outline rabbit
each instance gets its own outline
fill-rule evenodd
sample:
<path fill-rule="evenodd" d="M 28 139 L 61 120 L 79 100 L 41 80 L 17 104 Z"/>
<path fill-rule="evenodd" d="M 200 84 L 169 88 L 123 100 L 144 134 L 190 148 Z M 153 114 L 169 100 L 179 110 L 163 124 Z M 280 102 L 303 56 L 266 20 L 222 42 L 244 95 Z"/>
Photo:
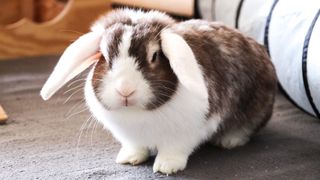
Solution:
<path fill-rule="evenodd" d="M 216 22 L 209 22 L 202 20 L 190 20 L 178 22 L 166 14 L 158 11 L 146 11 L 127 9 L 117 9 L 103 16 L 94 23 L 89 33 L 83 35 L 67 48 L 40 93 L 44 100 L 48 99 L 67 82 L 88 67 L 92 67 L 86 81 L 84 92 L 87 105 L 95 118 L 105 126 L 121 144 L 121 148 L 116 158 L 116 163 L 137 165 L 147 160 L 153 152 L 157 153 L 152 171 L 167 174 L 171 174 L 185 169 L 190 155 L 200 145 L 206 142 L 211 142 L 220 147 L 230 149 L 246 144 L 252 135 L 265 125 L 272 115 L 273 106 L 277 89 L 277 82 L 275 70 L 264 47 L 248 37 L 235 30 Z"/>

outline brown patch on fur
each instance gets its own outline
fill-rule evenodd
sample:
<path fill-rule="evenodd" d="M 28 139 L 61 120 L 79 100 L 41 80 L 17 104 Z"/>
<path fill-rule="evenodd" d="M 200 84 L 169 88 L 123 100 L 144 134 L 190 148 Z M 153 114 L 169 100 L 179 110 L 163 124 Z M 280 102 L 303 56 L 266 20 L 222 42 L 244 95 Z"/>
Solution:
<path fill-rule="evenodd" d="M 169 101 L 176 91 L 178 82 L 177 78 L 170 66 L 169 61 L 165 56 L 162 51 L 160 46 L 160 33 L 163 28 L 167 27 L 170 23 L 166 24 L 162 22 L 156 21 L 152 21 L 143 23 L 135 25 L 132 37 L 131 45 L 129 49 L 129 55 L 135 57 L 140 71 L 142 71 L 144 78 L 149 82 L 152 89 L 154 95 L 154 99 L 147 105 L 147 109 L 154 109 L 160 106 Z M 148 48 L 150 43 L 158 44 L 160 48 L 158 51 L 158 55 L 156 61 L 151 64 L 150 60 L 148 60 Z M 150 54 L 155 52 L 149 52 Z"/>
<path fill-rule="evenodd" d="M 119 46 L 121 42 L 121 38 L 124 32 L 124 28 L 120 25 L 118 25 L 109 35 L 111 39 L 108 45 L 107 51 L 108 55 L 107 60 L 109 63 L 110 69 L 112 66 L 112 62 L 115 57 L 118 56 L 119 52 Z"/>
<path fill-rule="evenodd" d="M 154 109 L 162 105 L 171 99 L 174 94 L 175 94 L 178 84 L 178 79 L 171 68 L 169 61 L 165 56 L 161 50 L 159 53 L 159 58 L 157 63 L 155 67 L 151 68 L 149 64 L 148 66 L 142 68 L 144 73 L 144 77 L 149 81 L 153 92 L 155 96 L 153 100 L 149 103 L 148 108 L 149 109 Z"/>
<path fill-rule="evenodd" d="M 178 34 L 182 35 L 193 51 L 199 64 L 202 69 L 204 78 L 208 88 L 210 109 L 206 117 L 210 118 L 215 113 L 221 114 L 222 122 L 215 137 L 217 141 L 226 133 L 233 130 L 244 129 L 249 131 L 249 135 L 266 124 L 272 114 L 274 99 L 277 88 L 277 81 L 274 68 L 264 47 L 252 39 L 243 35 L 237 31 L 216 23 L 209 23 L 205 21 L 197 20 L 190 20 L 192 21 L 183 22 L 172 27 Z M 209 25 L 212 30 L 201 30 L 201 25 Z"/>
<path fill-rule="evenodd" d="M 94 68 L 94 71 L 92 79 L 92 84 L 94 92 L 97 93 L 98 91 L 98 89 L 101 83 L 101 81 L 109 68 L 108 64 L 103 56 L 101 56 L 101 57 L 97 63 Z"/>

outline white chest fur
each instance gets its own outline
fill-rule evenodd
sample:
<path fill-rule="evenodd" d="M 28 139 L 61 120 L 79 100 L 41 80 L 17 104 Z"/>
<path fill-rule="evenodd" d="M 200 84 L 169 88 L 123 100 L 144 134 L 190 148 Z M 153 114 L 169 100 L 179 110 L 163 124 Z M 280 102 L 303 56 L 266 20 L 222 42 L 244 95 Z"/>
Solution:
<path fill-rule="evenodd" d="M 205 115 L 209 107 L 208 102 L 194 96 L 186 89 L 179 85 L 176 93 L 169 102 L 154 110 L 149 111 L 136 108 L 123 108 L 118 110 L 110 111 L 106 110 L 98 100 L 93 91 L 91 81 L 92 71 L 88 77 L 85 88 L 85 97 L 90 110 L 93 114 L 105 127 L 111 131 L 115 138 L 123 144 L 127 144 L 137 146 L 142 146 L 150 148 L 157 148 L 160 146 L 174 146 L 175 143 L 196 146 L 211 136 L 216 130 L 220 122 L 220 118 L 217 116 L 213 116 L 210 120 L 206 120 Z"/>

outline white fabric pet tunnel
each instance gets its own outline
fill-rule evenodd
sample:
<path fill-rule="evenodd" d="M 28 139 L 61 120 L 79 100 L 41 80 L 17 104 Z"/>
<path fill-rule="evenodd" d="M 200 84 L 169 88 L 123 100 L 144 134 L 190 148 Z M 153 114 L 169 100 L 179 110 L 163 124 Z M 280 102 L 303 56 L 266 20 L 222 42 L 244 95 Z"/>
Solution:
<path fill-rule="evenodd" d="M 237 28 L 244 33 L 265 45 L 275 66 L 278 78 L 281 85 L 284 90 L 293 101 L 300 107 L 316 117 L 320 118 L 320 30 L 320 0 L 266 0 L 262 1 L 252 0 L 232 0 L 228 1 L 222 0 L 215 0 L 215 17 L 217 21 L 221 21 L 230 26 Z"/>

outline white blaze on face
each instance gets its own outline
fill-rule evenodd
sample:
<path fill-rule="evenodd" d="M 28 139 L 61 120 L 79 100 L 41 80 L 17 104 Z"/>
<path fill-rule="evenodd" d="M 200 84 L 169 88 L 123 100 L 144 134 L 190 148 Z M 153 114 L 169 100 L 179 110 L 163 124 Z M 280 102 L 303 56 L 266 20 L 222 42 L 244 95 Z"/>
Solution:
<path fill-rule="evenodd" d="M 99 89 L 98 95 L 104 104 L 110 108 L 115 109 L 126 106 L 137 106 L 141 108 L 144 108 L 153 96 L 148 82 L 144 78 L 141 71 L 138 70 L 138 65 L 136 62 L 135 57 L 129 56 L 129 49 L 131 45 L 132 36 L 133 32 L 132 27 L 126 26 L 125 30 L 121 38 L 121 41 L 118 47 L 118 55 L 112 60 L 112 67 L 104 77 L 101 85 Z M 106 49 L 108 41 L 104 42 L 101 42 L 101 47 Z M 103 52 L 104 55 L 107 55 L 107 52 Z"/>

